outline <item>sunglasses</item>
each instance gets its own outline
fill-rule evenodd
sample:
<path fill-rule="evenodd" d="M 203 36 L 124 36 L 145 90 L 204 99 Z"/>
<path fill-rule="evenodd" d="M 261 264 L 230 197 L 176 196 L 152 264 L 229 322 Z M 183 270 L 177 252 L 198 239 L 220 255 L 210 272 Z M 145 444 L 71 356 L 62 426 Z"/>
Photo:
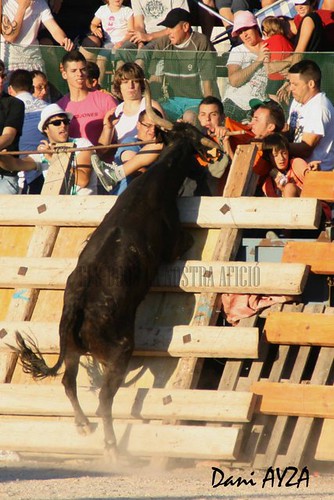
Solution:
<path fill-rule="evenodd" d="M 61 124 L 68 125 L 70 124 L 70 119 L 66 118 L 62 118 L 64 119 L 59 119 L 52 121 L 48 122 L 48 124 L 46 126 L 52 125 L 56 127 L 60 126 Z"/>
<path fill-rule="evenodd" d="M 143 122 L 140 122 L 141 124 L 142 125 L 146 128 L 148 129 L 153 128 L 155 128 L 155 125 L 153 124 L 147 124 Z"/>

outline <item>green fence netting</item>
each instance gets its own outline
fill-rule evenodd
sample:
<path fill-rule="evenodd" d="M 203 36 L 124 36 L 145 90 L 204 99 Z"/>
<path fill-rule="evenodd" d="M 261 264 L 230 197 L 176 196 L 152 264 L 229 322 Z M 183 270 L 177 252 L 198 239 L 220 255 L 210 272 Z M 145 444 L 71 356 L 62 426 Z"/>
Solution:
<path fill-rule="evenodd" d="M 212 93 L 224 101 L 227 95 L 231 95 L 231 87 L 227 75 L 227 63 L 230 53 L 205 53 L 186 51 L 151 51 L 121 50 L 115 51 L 104 49 L 85 49 L 85 57 L 97 63 L 101 72 L 101 84 L 104 89 L 112 91 L 113 76 L 117 67 L 125 61 L 136 61 L 140 60 L 145 70 L 145 75 L 152 84 L 153 96 L 164 106 L 166 99 L 171 98 L 189 97 L 200 100 L 203 96 L 203 80 L 211 81 Z M 40 46 L 39 48 L 42 65 L 48 78 L 63 95 L 68 91 L 66 81 L 61 77 L 60 64 L 65 51 L 61 47 L 53 46 Z M 322 73 L 322 89 L 333 103 L 334 101 L 334 53 L 304 53 L 300 57 L 312 59 L 320 66 Z M 239 89 L 239 99 L 244 100 L 254 97 L 265 97 L 265 90 L 267 75 L 263 67 L 262 75 L 254 79 L 254 84 L 251 90 L 245 85 Z M 24 62 L 29 61 L 29 50 L 35 55 L 36 47 L 24 48 Z M 7 67 L 9 62 L 5 60 Z"/>

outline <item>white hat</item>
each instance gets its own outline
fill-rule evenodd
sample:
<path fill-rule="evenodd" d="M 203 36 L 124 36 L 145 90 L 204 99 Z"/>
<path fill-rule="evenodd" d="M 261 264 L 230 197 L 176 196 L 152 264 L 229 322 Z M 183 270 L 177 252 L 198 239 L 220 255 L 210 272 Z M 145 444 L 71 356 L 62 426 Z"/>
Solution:
<path fill-rule="evenodd" d="M 309 2 L 307 1 L 309 0 L 294 0 L 294 4 L 297 5 L 302 5 Z"/>
<path fill-rule="evenodd" d="M 38 125 L 38 130 L 43 133 L 44 125 L 47 120 L 53 116 L 62 115 L 66 115 L 70 120 L 73 118 L 73 114 L 69 112 L 63 110 L 58 104 L 54 103 L 47 106 L 42 110 L 41 115 L 40 121 Z"/>

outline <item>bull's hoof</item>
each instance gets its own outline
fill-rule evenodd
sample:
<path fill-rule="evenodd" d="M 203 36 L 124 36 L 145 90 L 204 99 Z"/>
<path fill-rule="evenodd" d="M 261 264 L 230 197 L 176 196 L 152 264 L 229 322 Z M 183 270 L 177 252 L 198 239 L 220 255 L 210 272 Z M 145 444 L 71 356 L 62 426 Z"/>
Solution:
<path fill-rule="evenodd" d="M 86 423 L 80 424 L 76 424 L 76 427 L 79 434 L 83 436 L 86 436 L 94 432 L 97 426 L 97 424 L 93 424 L 93 423 L 88 422 Z"/>
<path fill-rule="evenodd" d="M 116 465 L 119 463 L 119 455 L 116 444 L 110 445 L 106 444 L 104 451 L 104 458 L 109 464 Z"/>

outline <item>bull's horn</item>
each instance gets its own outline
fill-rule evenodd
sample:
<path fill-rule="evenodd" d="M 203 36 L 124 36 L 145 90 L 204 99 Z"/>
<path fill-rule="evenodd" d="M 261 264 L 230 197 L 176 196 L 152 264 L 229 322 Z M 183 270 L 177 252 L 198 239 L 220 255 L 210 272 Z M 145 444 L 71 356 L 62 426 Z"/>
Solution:
<path fill-rule="evenodd" d="M 146 79 L 144 80 L 145 84 L 145 108 L 148 118 L 153 121 L 154 124 L 158 127 L 164 130 L 172 130 L 173 128 L 173 123 L 157 115 L 152 107 L 151 101 L 152 101 L 150 88 L 148 83 Z"/>
<path fill-rule="evenodd" d="M 213 148 L 217 149 L 221 149 L 218 143 L 207 137 L 203 136 L 200 140 L 202 145 L 210 149 L 214 149 Z"/>

